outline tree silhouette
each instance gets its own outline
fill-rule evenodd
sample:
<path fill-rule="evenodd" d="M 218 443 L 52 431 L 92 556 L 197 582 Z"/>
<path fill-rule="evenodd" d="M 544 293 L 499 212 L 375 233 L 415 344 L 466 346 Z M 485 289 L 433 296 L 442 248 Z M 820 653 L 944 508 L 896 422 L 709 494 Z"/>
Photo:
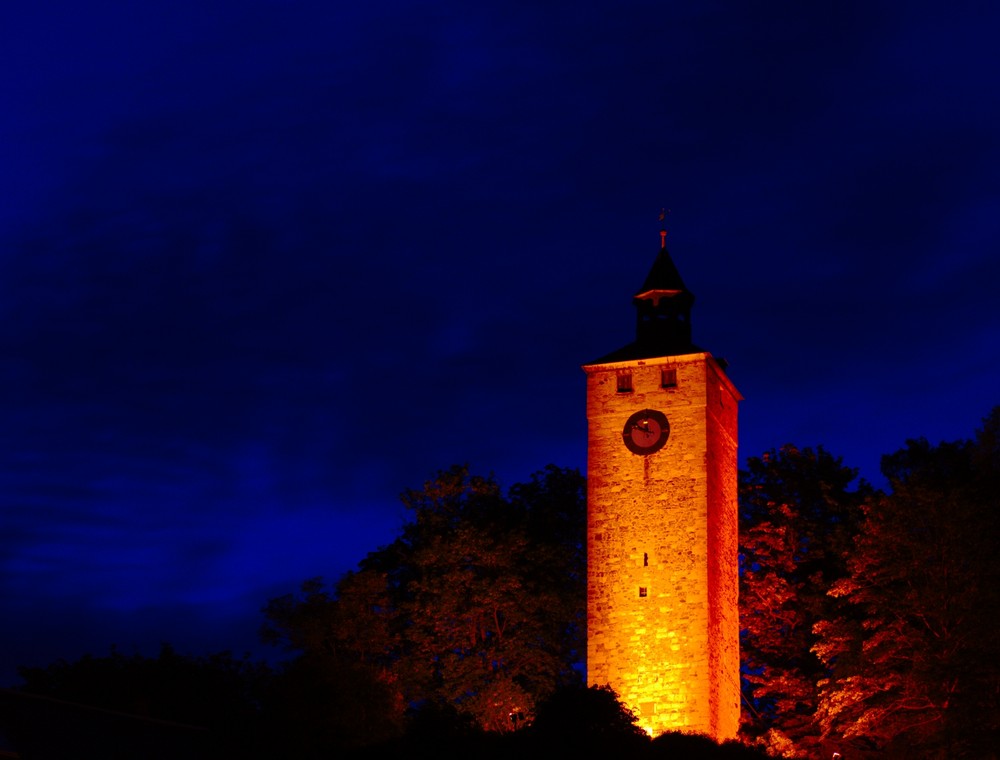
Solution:
<path fill-rule="evenodd" d="M 568 755 L 603 755 L 611 757 L 636 757 L 648 748 L 649 738 L 643 730 L 636 725 L 637 717 L 619 702 L 616 693 L 609 687 L 577 685 L 558 689 L 539 706 L 537 716 L 525 738 L 537 749 L 551 752 L 557 756 Z"/>
<path fill-rule="evenodd" d="M 455 466 L 401 497 L 413 516 L 395 542 L 371 553 L 329 593 L 312 581 L 301 596 L 275 599 L 266 607 L 265 637 L 315 658 L 342 658 L 365 668 L 397 690 L 402 703 L 413 706 L 440 701 L 472 716 L 483 729 L 506 732 L 518 726 L 517 716 L 531 716 L 537 702 L 563 684 L 580 682 L 578 664 L 583 648 L 585 582 L 583 541 L 585 517 L 583 478 L 576 472 L 551 466 L 504 494 L 494 479 L 471 475 L 466 467 Z"/>
<path fill-rule="evenodd" d="M 846 558 L 861 517 L 861 505 L 872 490 L 863 481 L 853 490 L 849 490 L 857 474 L 822 448 L 802 449 L 789 445 L 748 460 L 747 470 L 740 473 L 740 595 L 741 651 L 744 703 L 742 733 L 771 747 L 808 744 L 807 738 L 818 734 L 812 721 L 818 698 L 816 682 L 827 674 L 824 664 L 810 651 L 815 641 L 812 626 L 830 615 L 834 602 L 826 595 L 831 583 L 847 575 Z"/>
<path fill-rule="evenodd" d="M 1000 609 L 1000 407 L 987 418 L 974 440 L 931 445 L 925 440 L 910 440 L 905 448 L 882 460 L 892 491 L 869 504 L 849 564 L 850 575 L 833 585 L 832 593 L 849 603 L 847 613 L 816 626 L 821 638 L 815 649 L 834 674 L 822 684 L 821 725 L 828 737 L 839 737 L 860 747 L 873 747 L 885 756 L 940 758 L 995 756 L 1000 728 L 1000 643 L 996 633 Z"/>

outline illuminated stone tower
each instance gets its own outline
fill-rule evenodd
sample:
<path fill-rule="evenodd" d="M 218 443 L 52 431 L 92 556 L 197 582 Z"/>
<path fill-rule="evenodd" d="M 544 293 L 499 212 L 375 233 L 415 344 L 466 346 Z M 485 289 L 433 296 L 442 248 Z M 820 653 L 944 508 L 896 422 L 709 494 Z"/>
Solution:
<path fill-rule="evenodd" d="M 641 289 L 632 299 L 637 311 L 636 341 L 583 367 L 587 378 L 588 455 L 588 683 L 611 686 L 652 736 L 671 730 L 703 733 L 719 741 L 736 737 L 740 704 L 739 679 L 737 531 L 737 406 L 742 397 L 725 374 L 725 364 L 691 342 L 690 312 L 695 298 L 683 282 L 667 250 L 663 230 L 660 251 Z"/>

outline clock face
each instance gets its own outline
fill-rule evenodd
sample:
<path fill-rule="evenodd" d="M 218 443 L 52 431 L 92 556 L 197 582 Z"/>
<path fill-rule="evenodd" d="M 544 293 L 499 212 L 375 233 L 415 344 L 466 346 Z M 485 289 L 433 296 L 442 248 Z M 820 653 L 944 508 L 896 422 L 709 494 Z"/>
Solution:
<path fill-rule="evenodd" d="M 665 444 L 670 433 L 669 423 L 665 415 L 661 412 L 655 410 L 645 409 L 631 415 L 625 423 L 622 435 L 625 446 L 633 453 L 639 455 L 646 455 L 659 451 Z"/>

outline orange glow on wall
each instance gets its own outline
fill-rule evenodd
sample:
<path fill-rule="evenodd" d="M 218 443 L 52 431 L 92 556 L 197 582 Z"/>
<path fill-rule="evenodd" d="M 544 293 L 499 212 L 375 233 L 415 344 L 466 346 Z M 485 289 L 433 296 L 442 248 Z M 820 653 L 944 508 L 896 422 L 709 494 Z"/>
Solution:
<path fill-rule="evenodd" d="M 588 683 L 611 686 L 638 718 L 638 724 L 653 736 L 676 730 L 708 735 L 719 741 L 736 737 L 739 721 L 739 683 L 736 477 L 737 403 L 741 397 L 709 353 L 587 365 L 588 466 Z M 654 411 L 666 418 L 669 430 L 665 443 L 656 448 L 658 425 Z M 619 378 L 624 373 L 631 375 L 632 389 L 622 393 Z M 663 383 L 665 369 L 675 384 Z M 648 415 L 650 428 L 640 421 Z"/>

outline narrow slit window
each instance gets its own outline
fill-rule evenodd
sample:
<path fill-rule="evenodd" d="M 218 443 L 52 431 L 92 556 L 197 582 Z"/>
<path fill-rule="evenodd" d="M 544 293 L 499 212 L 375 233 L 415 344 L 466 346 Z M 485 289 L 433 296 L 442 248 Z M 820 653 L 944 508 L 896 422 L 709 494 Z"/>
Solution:
<path fill-rule="evenodd" d="M 677 370 L 674 368 L 663 368 L 661 371 L 661 387 L 666 388 L 673 388 L 677 387 Z"/>
<path fill-rule="evenodd" d="M 643 567 L 648 566 L 649 562 L 649 560 L 648 553 L 644 552 L 643 557 Z"/>
<path fill-rule="evenodd" d="M 631 393 L 633 390 L 632 376 L 631 371 L 617 374 L 617 392 L 622 393 Z"/>

